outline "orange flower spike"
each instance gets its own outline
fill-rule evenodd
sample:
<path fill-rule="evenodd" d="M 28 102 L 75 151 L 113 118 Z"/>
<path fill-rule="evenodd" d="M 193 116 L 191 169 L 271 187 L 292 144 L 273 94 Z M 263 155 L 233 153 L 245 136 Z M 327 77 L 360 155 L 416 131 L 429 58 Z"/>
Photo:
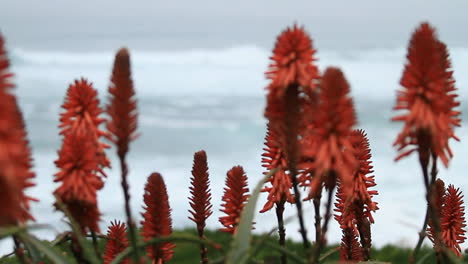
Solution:
<path fill-rule="evenodd" d="M 287 167 L 287 162 L 284 153 L 280 147 L 281 145 L 279 136 L 274 131 L 272 127 L 268 125 L 267 130 L 267 134 L 265 140 L 264 154 L 262 156 L 262 165 L 267 171 L 265 174 L 274 169 L 278 168 L 277 172 L 269 177 L 266 182 L 271 184 L 271 187 L 266 187 L 262 189 L 262 192 L 268 192 L 268 197 L 266 203 L 260 212 L 263 213 L 271 209 L 275 203 L 283 202 L 287 201 L 294 204 L 294 196 L 291 192 L 292 184 L 290 176 L 286 173 Z"/>
<path fill-rule="evenodd" d="M 75 80 L 74 83 L 70 84 L 62 107 L 65 111 L 61 113 L 60 124 L 61 131 L 60 134 L 64 134 L 70 130 L 76 128 L 85 129 L 89 128 L 94 130 L 100 138 L 108 133 L 98 129 L 99 125 L 103 123 L 106 120 L 98 116 L 103 112 L 99 105 L 99 100 L 97 96 L 97 91 L 93 88 L 92 84 L 82 77 L 80 80 Z"/>
<path fill-rule="evenodd" d="M 354 130 L 351 135 L 352 143 L 356 158 L 359 162 L 359 168 L 354 175 L 354 186 L 352 195 L 350 201 L 357 202 L 363 205 L 363 215 L 368 218 L 371 223 L 375 223 L 371 213 L 379 209 L 376 202 L 372 200 L 373 196 L 378 195 L 378 191 L 368 189 L 376 186 L 375 177 L 368 174 L 373 173 L 373 167 L 370 160 L 371 157 L 370 148 L 366 133 L 362 130 Z"/>
<path fill-rule="evenodd" d="M 335 209 L 334 210 L 337 214 L 333 215 L 335 219 L 339 224 L 343 234 L 342 239 L 340 246 L 340 254 L 341 260 L 362 261 L 364 260 L 364 251 L 362 247 L 358 241 L 359 231 L 356 225 L 359 211 L 358 205 L 353 203 L 345 205 L 347 204 L 346 196 L 341 186 L 338 186 L 337 190 L 336 195 Z M 352 223 L 350 226 L 349 221 L 352 218 Z M 347 216 L 344 215 L 345 212 L 349 212 Z"/>
<path fill-rule="evenodd" d="M 88 130 L 92 133 L 98 146 L 98 151 L 97 155 L 99 158 L 101 168 L 110 167 L 110 162 L 106 156 L 104 149 L 109 148 L 107 144 L 100 142 L 101 137 L 107 136 L 107 133 L 99 129 L 99 127 L 106 119 L 99 117 L 103 112 L 99 105 L 99 100 L 97 96 L 97 92 L 86 79 L 82 78 L 82 79 L 73 81 L 75 82 L 69 86 L 66 97 L 62 106 L 65 111 L 61 113 L 60 122 L 61 134 L 63 135 L 75 129 Z"/>
<path fill-rule="evenodd" d="M 142 236 L 146 242 L 152 238 L 169 236 L 172 232 L 171 210 L 169 204 L 166 186 L 162 177 L 159 173 L 152 173 L 148 178 L 145 188 L 144 199 L 145 206 L 143 211 L 145 211 L 142 215 L 144 219 L 141 223 L 142 225 Z M 147 250 L 148 256 L 157 263 L 164 263 L 172 258 L 173 254 L 173 249 L 176 245 L 171 242 L 162 242 L 148 247 Z"/>
<path fill-rule="evenodd" d="M 318 78 L 318 68 L 313 64 L 315 60 L 314 55 L 316 51 L 312 47 L 312 42 L 310 38 L 303 28 L 295 25 L 291 28 L 287 28 L 278 38 L 273 51 L 272 62 L 269 66 L 269 70 L 266 74 L 267 78 L 271 80 L 270 84 L 267 88 L 273 97 L 280 98 L 284 96 L 285 92 L 289 85 L 294 84 L 301 86 L 304 90 L 313 89 L 314 85 L 313 80 Z"/>
<path fill-rule="evenodd" d="M 109 115 L 111 120 L 107 123 L 107 128 L 110 133 L 109 139 L 117 145 L 119 158 L 125 156 L 128 151 L 130 141 L 134 140 L 137 136 L 136 132 L 137 124 L 137 114 L 135 94 L 131 77 L 130 64 L 130 56 L 127 49 L 123 48 L 116 54 L 114 66 L 111 79 L 111 84 L 109 88 L 109 92 L 111 96 L 110 103 L 107 108 L 107 112 Z"/>
<path fill-rule="evenodd" d="M 103 188 L 104 183 L 102 177 L 106 176 L 102 168 L 109 167 L 110 163 L 105 154 L 104 148 L 108 148 L 106 144 L 99 142 L 99 138 L 106 134 L 97 127 L 105 120 L 98 117 L 103 112 L 99 107 L 99 102 L 97 98 L 97 92 L 92 88 L 91 84 L 82 79 L 74 82 L 69 88 L 62 107 L 65 111 L 61 114 L 60 121 L 61 134 L 63 135 L 63 139 L 61 148 L 58 152 L 59 156 L 55 163 L 59 170 L 54 176 L 54 182 L 60 182 L 61 184 L 54 192 L 58 199 L 66 205 L 72 216 L 79 224 L 84 234 L 88 229 L 95 232 L 99 232 L 100 213 L 97 204 L 97 191 Z"/>
<path fill-rule="evenodd" d="M 316 59 L 314 57 L 315 51 L 312 46 L 312 41 L 309 36 L 302 27 L 295 26 L 288 28 L 279 35 L 273 50 L 273 54 L 270 58 L 272 62 L 269 66 L 266 76 L 271 81 L 267 88 L 268 92 L 265 112 L 265 116 L 269 119 L 271 127 L 275 127 L 282 136 L 288 137 L 286 126 L 290 129 L 289 133 L 298 133 L 297 127 L 301 126 L 299 118 L 299 95 L 312 95 L 316 84 L 316 80 L 319 78 L 318 69 L 314 62 Z M 292 142 L 291 148 L 295 148 L 296 143 Z M 289 94 L 285 92 L 290 90 Z M 291 122 L 287 125 L 285 122 Z M 282 147 L 286 149 L 286 145 Z"/>
<path fill-rule="evenodd" d="M 111 226 L 109 226 L 107 234 L 107 240 L 104 253 L 104 264 L 108 264 L 112 262 L 112 261 L 117 255 L 125 250 L 129 246 L 129 242 L 127 236 L 126 224 L 118 221 L 113 221 L 115 222 L 111 222 Z M 123 264 L 128 264 L 130 260 L 126 259 L 121 262 Z"/>
<path fill-rule="evenodd" d="M 459 104 L 456 100 L 454 82 L 447 50 L 444 44 L 438 40 L 434 29 L 427 23 L 423 23 L 413 34 L 408 48 L 407 61 L 400 83 L 403 89 L 398 92 L 395 110 L 407 110 L 405 114 L 394 117 L 392 121 L 401 121 L 405 123 L 403 129 L 393 144 L 398 147 L 399 154 L 396 161 L 408 155 L 417 150 L 423 162 L 428 163 L 430 151 L 440 159 L 446 167 L 452 154 L 448 144 L 450 138 L 457 139 L 454 133 L 454 127 L 459 126 L 461 122 L 458 118 L 459 112 L 454 110 Z"/>
<path fill-rule="evenodd" d="M 212 214 L 211 191 L 209 188 L 209 179 L 207 159 L 206 152 L 202 150 L 195 153 L 192 173 L 190 190 L 191 196 L 189 199 L 192 210 L 189 210 L 190 214 L 189 219 L 196 223 L 198 235 L 201 239 L 204 239 L 204 230 L 206 223 L 206 219 Z M 206 246 L 200 244 L 200 256 L 203 263 L 208 263 L 207 252 L 208 252 Z"/>
<path fill-rule="evenodd" d="M 441 212 L 441 221 L 442 239 L 449 249 L 453 251 L 456 255 L 461 257 L 462 253 L 460 245 L 463 244 L 466 239 L 466 233 L 465 229 L 466 225 L 465 216 L 465 208 L 463 204 L 463 196 L 461 192 L 458 188 L 456 190 L 453 185 L 449 185 L 447 189 L 444 201 L 444 205 Z"/>
<path fill-rule="evenodd" d="M 209 187 L 209 178 L 206 151 L 199 151 L 194 154 L 194 160 L 192 172 L 190 192 L 191 196 L 189 199 L 192 210 L 188 210 L 192 216 L 188 218 L 196 223 L 199 236 L 203 238 L 203 231 L 205 227 L 206 223 L 206 219 L 212 214 L 211 195 Z"/>
<path fill-rule="evenodd" d="M 220 223 L 225 227 L 219 230 L 233 234 L 237 233 L 237 227 L 239 223 L 242 210 L 243 210 L 247 202 L 249 195 L 248 196 L 249 189 L 247 183 L 247 177 L 244 170 L 241 166 L 236 166 L 228 171 L 226 181 L 226 186 L 224 189 L 224 194 L 222 198 L 223 202 L 221 212 L 225 213 L 226 215 L 219 218 Z"/>
<path fill-rule="evenodd" d="M 322 77 L 321 84 L 320 102 L 316 116 L 316 135 L 312 140 L 316 150 L 314 166 L 316 171 L 317 176 L 312 179 L 310 183 L 310 195 L 305 199 L 312 199 L 322 186 L 319 182 L 327 182 L 334 179 L 325 179 L 322 177 L 330 172 L 335 172 L 342 182 L 346 192 L 350 191 L 352 186 L 352 177 L 353 173 L 357 167 L 358 161 L 352 151 L 342 151 L 353 149 L 351 140 L 349 136 L 356 122 L 356 117 L 352 99 L 349 94 L 350 90 L 349 85 L 340 69 L 332 67 L 328 67 Z"/>
<path fill-rule="evenodd" d="M 97 204 L 97 191 L 103 188 L 103 182 L 97 173 L 100 171 L 98 162 L 96 158 L 96 145 L 93 139 L 91 132 L 77 130 L 71 133 L 67 133 L 63 139 L 62 146 L 59 152 L 59 158 L 55 163 L 59 170 L 55 175 L 54 181 L 63 183 L 53 192 L 65 203 L 73 201 L 77 201 L 89 204 Z"/>
<path fill-rule="evenodd" d="M 38 201 L 24 193 L 25 189 L 36 185 L 31 180 L 36 176 L 32 170 L 32 157 L 23 118 L 15 97 L 11 92 L 15 86 L 11 81 L 12 74 L 9 70 L 9 61 L 7 57 L 4 39 L 0 34 L 0 136 L 0 200 L 2 209 L 0 213 L 0 226 L 13 225 L 35 219 L 29 214 L 30 205 L 30 201 Z"/>
<path fill-rule="evenodd" d="M 368 260 L 370 256 L 371 240 L 370 224 L 375 222 L 371 213 L 379 209 L 376 202 L 373 201 L 373 196 L 378 195 L 377 191 L 368 189 L 376 186 L 374 176 L 368 175 L 373 172 L 370 159 L 371 157 L 369 145 L 365 132 L 362 130 L 354 130 L 350 136 L 353 148 L 352 151 L 359 162 L 359 166 L 355 171 L 352 178 L 352 187 L 349 193 L 345 193 L 342 184 L 338 184 L 338 189 L 336 195 L 337 199 L 335 204 L 336 208 L 334 211 L 338 213 L 334 217 L 339 223 L 345 235 L 346 230 L 350 229 L 355 235 L 360 237 L 361 244 L 360 246 L 363 259 Z M 341 250 L 345 250 L 350 253 L 351 244 L 347 244 L 348 248 Z M 347 241 L 351 243 L 351 238 L 348 234 Z"/>

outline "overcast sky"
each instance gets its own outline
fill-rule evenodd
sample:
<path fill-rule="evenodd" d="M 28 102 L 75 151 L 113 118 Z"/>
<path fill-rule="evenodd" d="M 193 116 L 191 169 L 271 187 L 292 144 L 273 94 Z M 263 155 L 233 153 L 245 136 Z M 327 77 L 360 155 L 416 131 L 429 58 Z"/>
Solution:
<path fill-rule="evenodd" d="M 410 34 L 419 22 L 427 20 L 437 27 L 442 39 L 451 46 L 468 46 L 468 0 L 435 1 L 431 0 L 393 0 L 389 1 L 367 0 L 342 1 L 334 0 L 279 1 L 267 0 L 238 0 L 234 1 L 212 0 L 181 1 L 135 0 L 82 0 L 78 1 L 56 0 L 2 0 L 0 11 L 0 29 L 8 39 L 10 46 L 32 49 L 85 50 L 113 50 L 120 45 L 127 45 L 133 48 L 154 50 L 228 47 L 236 45 L 253 44 L 271 48 L 276 35 L 287 26 L 295 22 L 304 25 L 319 48 L 370 48 L 405 47 Z"/>

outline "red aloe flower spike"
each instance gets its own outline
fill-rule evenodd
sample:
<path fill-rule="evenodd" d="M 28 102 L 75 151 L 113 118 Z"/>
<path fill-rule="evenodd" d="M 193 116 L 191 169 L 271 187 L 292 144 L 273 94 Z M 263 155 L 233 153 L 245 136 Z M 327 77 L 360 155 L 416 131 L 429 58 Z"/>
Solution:
<path fill-rule="evenodd" d="M 159 173 L 152 173 L 149 177 L 145 187 L 144 200 L 145 205 L 144 209 L 145 211 L 142 215 L 144 219 L 141 223 L 142 225 L 142 236 L 146 242 L 152 238 L 171 236 L 172 230 L 172 223 L 170 209 L 166 187 L 166 186 L 162 177 Z M 173 249 L 176 245 L 171 242 L 162 242 L 148 247 L 147 250 L 149 257 L 157 263 L 164 263 L 172 258 L 173 254 Z"/>
<path fill-rule="evenodd" d="M 111 226 L 109 226 L 107 234 L 107 240 L 104 253 L 104 264 L 108 264 L 112 262 L 112 261 L 117 255 L 125 250 L 129 246 L 129 242 L 127 236 L 127 232 L 125 224 L 119 221 L 111 222 Z M 121 262 L 123 264 L 128 264 L 130 260 L 126 259 Z"/>
<path fill-rule="evenodd" d="M 267 105 L 265 111 L 265 116 L 269 121 L 270 128 L 278 132 L 279 137 L 285 137 L 280 142 L 284 143 L 280 147 L 284 153 L 287 161 L 287 168 L 295 194 L 294 198 L 298 213 L 301 234 L 304 248 L 308 248 L 309 244 L 304 222 L 300 194 L 297 184 L 297 165 L 300 157 L 298 140 L 301 136 L 302 121 L 301 114 L 301 98 L 305 96 L 313 93 L 318 75 L 318 69 L 314 64 L 315 59 L 314 57 L 315 51 L 312 47 L 312 42 L 309 36 L 302 27 L 297 27 L 295 24 L 292 28 L 288 28 L 279 35 L 273 51 L 272 62 L 269 66 L 266 76 L 271 81 L 267 88 L 268 92 L 267 99 Z"/>
<path fill-rule="evenodd" d="M 350 194 L 345 193 L 342 186 L 340 184 L 336 194 L 337 199 L 335 212 L 341 213 L 334 218 L 340 223 L 340 227 L 344 230 L 348 229 L 352 229 L 354 233 L 360 237 L 363 251 L 362 251 L 364 260 L 368 260 L 370 256 L 371 241 L 370 224 L 375 222 L 371 213 L 378 210 L 377 203 L 372 200 L 373 196 L 379 193 L 374 190 L 368 190 L 376 185 L 374 180 L 374 176 L 367 175 L 372 173 L 371 157 L 369 145 L 365 132 L 362 130 L 354 130 L 350 136 L 352 142 L 353 150 L 355 156 L 359 162 L 359 167 L 355 172 L 353 178 L 353 184 Z"/>
<path fill-rule="evenodd" d="M 203 231 L 206 223 L 206 219 L 212 214 L 211 195 L 209 187 L 209 178 L 207 160 L 206 152 L 202 150 L 195 153 L 194 156 L 194 160 L 192 172 L 190 192 L 191 196 L 189 199 L 192 210 L 189 210 L 192 216 L 188 218 L 193 221 L 197 224 L 197 229 L 200 237 L 203 237 Z"/>
<path fill-rule="evenodd" d="M 335 208 L 334 210 L 337 214 L 334 215 L 335 220 L 339 223 L 343 233 L 342 240 L 340 247 L 340 252 L 341 260 L 361 261 L 365 260 L 364 255 L 364 250 L 360 244 L 357 239 L 360 233 L 356 224 L 360 213 L 360 209 L 358 204 L 352 203 L 347 205 L 347 197 L 340 185 L 338 185 L 336 196 Z M 345 210 L 349 212 L 348 216 L 345 219 L 344 214 Z M 353 219 L 352 225 L 348 224 L 349 219 Z M 351 207 L 353 208 L 346 208 Z"/>
<path fill-rule="evenodd" d="M 116 54 L 109 92 L 111 96 L 110 103 L 107 108 L 107 112 L 112 119 L 107 124 L 107 128 L 110 134 L 109 136 L 111 141 L 116 144 L 119 157 L 124 157 L 128 151 L 130 141 L 134 140 L 137 136 L 136 132 L 137 124 L 137 114 L 135 94 L 131 77 L 130 66 L 130 56 L 127 49 L 123 48 Z"/>
<path fill-rule="evenodd" d="M 189 210 L 192 216 L 188 218 L 196 223 L 199 237 L 203 239 L 204 237 L 204 230 L 206 223 L 206 219 L 212 214 L 211 195 L 209 187 L 209 178 L 207 160 L 206 152 L 202 150 L 195 153 L 194 156 L 194 160 L 192 172 L 190 192 L 191 196 L 189 199 L 192 210 Z M 208 263 L 207 254 L 207 250 L 204 245 L 200 245 L 200 251 L 202 263 Z"/>
<path fill-rule="evenodd" d="M 90 231 L 99 232 L 99 228 L 98 223 L 100 219 L 100 214 L 97 205 L 97 191 L 103 188 L 103 180 L 98 176 L 99 168 L 98 160 L 96 158 L 96 151 L 97 147 L 91 132 L 82 130 L 76 130 L 65 134 L 59 154 L 59 158 L 55 163 L 59 171 L 54 176 L 54 182 L 61 182 L 61 185 L 53 192 L 68 208 L 72 215 L 80 225 L 84 233 L 88 227 Z"/>
<path fill-rule="evenodd" d="M 271 81 L 267 88 L 268 91 L 265 115 L 269 120 L 270 127 L 275 129 L 280 137 L 285 137 L 282 147 L 289 163 L 288 167 L 295 167 L 298 154 L 297 143 L 298 131 L 302 124 L 300 118 L 301 106 L 300 97 L 307 95 L 312 95 L 318 78 L 318 69 L 313 62 L 317 59 L 314 58 L 315 51 L 312 46 L 312 42 L 310 38 L 303 28 L 295 25 L 291 28 L 287 28 L 278 38 L 271 58 L 272 62 L 266 75 Z"/>
<path fill-rule="evenodd" d="M 98 146 L 98 152 L 97 154 L 101 168 L 110 167 L 110 163 L 103 150 L 110 147 L 106 143 L 100 142 L 100 138 L 109 134 L 98 128 L 106 119 L 99 117 L 103 111 L 99 105 L 99 100 L 97 96 L 97 92 L 93 87 L 86 79 L 82 78 L 82 79 L 73 81 L 75 82 L 69 86 L 65 100 L 62 107 L 65 111 L 61 113 L 60 122 L 61 134 L 63 135 L 75 129 L 88 130 L 92 133 Z"/>
<path fill-rule="evenodd" d="M 357 226 L 358 218 L 363 218 L 362 213 L 362 209 L 360 205 L 355 203 L 347 204 L 347 197 L 340 185 L 338 185 L 336 196 L 335 208 L 334 211 L 338 213 L 334 215 L 335 220 L 339 223 L 343 233 L 342 241 L 340 245 L 340 252 L 341 260 L 352 260 L 350 261 L 367 260 L 364 256 L 364 249 L 358 241 L 357 239 L 360 235 L 360 231 Z M 345 212 L 349 212 L 347 216 L 344 215 Z M 350 226 L 349 221 L 352 220 L 352 224 Z M 370 233 L 369 235 L 369 241 L 370 239 Z"/>
<path fill-rule="evenodd" d="M 224 202 L 221 206 L 224 208 L 220 211 L 227 215 L 219 218 L 220 223 L 225 227 L 219 230 L 233 234 L 237 233 L 237 227 L 239 223 L 240 219 L 241 213 L 246 204 L 249 197 L 248 193 L 249 191 L 247 181 L 247 177 L 244 170 L 241 166 L 235 166 L 228 171 L 226 181 L 226 186 L 224 189 L 224 194 L 222 200 Z"/>
<path fill-rule="evenodd" d="M 462 257 L 460 245 L 465 242 L 466 236 L 465 237 L 466 232 L 465 227 L 466 227 L 465 216 L 463 201 L 463 196 L 459 188 L 455 189 L 453 185 L 449 185 L 446 192 L 444 201 L 444 205 L 441 211 L 441 232 L 443 243 L 458 256 Z"/>
<path fill-rule="evenodd" d="M 373 173 L 373 167 L 370 160 L 371 156 L 369 144 L 366 133 L 362 130 L 354 130 L 351 134 L 352 143 L 356 158 L 359 162 L 359 167 L 354 176 L 353 182 L 354 184 L 351 197 L 347 199 L 347 203 L 355 203 L 362 204 L 362 212 L 364 217 L 368 218 L 371 223 L 375 223 L 371 213 L 379 209 L 376 202 L 372 200 L 373 196 L 378 195 L 378 191 L 368 189 L 376 186 L 375 180 L 375 176 L 369 174 Z"/>
<path fill-rule="evenodd" d="M 12 74 L 9 70 L 9 61 L 7 57 L 4 39 L 0 34 L 0 134 L 0 199 L 1 203 L 0 222 L 0 226 L 15 225 L 34 219 L 29 211 L 30 207 L 30 201 L 38 201 L 26 195 L 25 189 L 36 185 L 31 180 L 36 176 L 32 170 L 32 157 L 23 118 L 15 97 L 12 93 L 12 89 L 15 87 L 11 80 Z"/>
<path fill-rule="evenodd" d="M 295 25 L 291 28 L 287 28 L 278 38 L 271 58 L 272 62 L 269 66 L 269 70 L 266 74 L 267 78 L 271 80 L 270 84 L 267 88 L 274 98 L 283 98 L 288 87 L 293 84 L 303 87 L 304 90 L 308 90 L 314 88 L 314 80 L 318 78 L 318 69 L 314 63 L 315 60 L 314 55 L 316 51 L 313 49 L 311 39 L 302 27 L 298 27 Z"/>
<path fill-rule="evenodd" d="M 454 133 L 454 127 L 460 125 L 460 121 L 457 117 L 460 113 L 452 109 L 460 104 L 455 101 L 456 97 L 454 83 L 447 50 L 444 44 L 438 40 L 434 29 L 427 23 L 423 23 L 414 33 L 410 42 L 407 56 L 408 60 L 400 82 L 403 88 L 398 93 L 395 110 L 407 110 L 405 114 L 394 117 L 392 121 L 404 121 L 404 126 L 394 143 L 398 148 L 399 154 L 395 160 L 399 160 L 417 150 L 422 161 L 427 164 L 431 153 L 441 159 L 446 168 L 452 155 L 448 142 L 451 137 L 457 139 Z"/>
<path fill-rule="evenodd" d="M 352 99 L 349 94 L 350 90 L 349 85 L 340 69 L 328 67 L 323 75 L 320 83 L 321 87 L 320 101 L 316 115 L 316 120 L 315 137 L 311 140 L 315 150 L 315 160 L 314 165 L 315 171 L 315 175 L 310 182 L 310 191 L 309 196 L 305 199 L 312 199 L 319 190 L 323 183 L 329 182 L 333 187 L 335 179 L 330 174 L 338 176 L 342 183 L 345 192 L 350 192 L 352 188 L 352 177 L 353 173 L 357 167 L 358 162 L 352 151 L 342 151 L 353 149 L 352 143 L 350 137 L 353 127 L 356 123 L 356 118 Z"/>
<path fill-rule="evenodd" d="M 345 228 L 347 229 L 343 229 L 343 233 L 342 240 L 340 246 L 340 256 L 341 260 L 345 261 L 345 263 L 349 263 L 349 261 L 356 262 L 364 261 L 363 252 L 363 250 L 357 239 L 357 235 L 356 234 L 353 230 L 352 228 Z"/>
<path fill-rule="evenodd" d="M 130 200 L 129 187 L 127 178 L 128 174 L 128 167 L 125 158 L 129 148 L 129 143 L 137 137 L 136 131 L 137 125 L 137 114 L 135 94 L 131 77 L 130 62 L 130 56 L 127 49 L 123 48 L 118 51 L 116 55 L 111 79 L 111 83 L 109 87 L 110 98 L 110 102 L 106 110 L 111 119 L 107 124 L 107 128 L 109 132 L 109 138 L 117 147 L 117 152 L 120 163 L 121 173 L 121 183 L 124 194 L 125 204 L 125 211 L 127 218 L 127 223 L 129 231 L 130 241 L 133 248 L 137 248 L 137 237 L 130 207 Z M 133 253 L 133 260 L 135 263 L 140 260 L 139 253 L 135 250 Z"/>
<path fill-rule="evenodd" d="M 267 170 L 266 174 L 277 167 L 278 171 L 267 179 L 266 183 L 270 183 L 272 187 L 266 187 L 262 189 L 262 192 L 268 192 L 268 197 L 263 209 L 259 212 L 263 213 L 271 209 L 275 203 L 282 203 L 286 202 L 294 203 L 294 196 L 291 192 L 292 184 L 289 174 L 286 172 L 287 168 L 287 163 L 284 152 L 280 146 L 283 144 L 278 141 L 282 140 L 270 125 L 267 126 L 267 133 L 265 139 L 265 143 L 264 154 L 262 154 L 262 166 Z"/>

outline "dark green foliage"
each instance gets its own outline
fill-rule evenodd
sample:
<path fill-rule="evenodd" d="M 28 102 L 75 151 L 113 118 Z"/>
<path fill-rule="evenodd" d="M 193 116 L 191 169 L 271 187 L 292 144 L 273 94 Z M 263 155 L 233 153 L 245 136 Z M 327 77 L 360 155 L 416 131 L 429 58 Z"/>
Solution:
<path fill-rule="evenodd" d="M 263 246 L 260 248 L 251 261 L 253 263 L 278 263 L 280 255 L 280 253 L 268 247 L 267 244 L 277 244 L 277 234 L 265 238 L 265 235 L 254 235 L 251 249 L 253 251 L 258 242 L 263 241 Z M 408 263 L 408 258 L 412 249 L 399 247 L 392 245 L 388 245 L 378 249 L 373 249 L 371 253 L 371 259 L 385 262 L 396 263 Z M 187 263 L 198 263 L 199 257 L 199 246 L 192 243 L 176 243 L 177 247 L 174 250 L 174 256 L 172 260 L 168 262 L 172 264 Z M 231 235 L 227 233 L 223 232 L 209 230 L 205 230 L 205 236 L 219 244 L 224 249 L 216 250 L 209 248 L 208 255 L 210 260 L 221 260 L 224 254 L 229 251 L 229 247 L 231 243 Z M 64 240 L 56 245 L 55 248 L 62 253 L 65 258 L 69 259 L 69 263 L 76 263 L 70 250 L 70 241 Z M 304 256 L 304 251 L 301 243 L 290 240 L 286 240 L 286 244 L 289 251 L 299 256 Z M 174 230 L 174 235 L 189 235 L 196 236 L 197 233 L 195 229 Z M 323 263 L 332 263 L 339 260 L 339 251 L 336 251 L 327 258 Z M 0 259 L 0 264 L 14 264 L 19 263 L 14 256 Z M 419 258 L 424 256 L 433 252 L 432 248 L 427 247 L 423 247 L 420 252 Z M 103 252 L 105 244 L 105 239 L 98 239 L 99 250 Z M 432 255 L 423 262 L 426 264 L 436 263 L 434 255 Z M 338 246 L 333 244 L 322 252 L 328 252 Z M 51 263 L 46 261 L 44 263 Z"/>

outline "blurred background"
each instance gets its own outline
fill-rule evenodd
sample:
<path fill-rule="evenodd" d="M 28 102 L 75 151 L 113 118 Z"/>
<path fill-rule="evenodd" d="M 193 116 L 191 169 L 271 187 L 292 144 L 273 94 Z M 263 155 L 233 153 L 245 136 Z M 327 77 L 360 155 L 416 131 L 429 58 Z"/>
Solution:
<path fill-rule="evenodd" d="M 66 229 L 61 213 L 54 213 L 52 192 L 57 186 L 52 179 L 57 170 L 54 164 L 61 141 L 57 128 L 60 109 L 68 85 L 76 78 L 85 77 L 99 90 L 102 104 L 107 102 L 107 92 L 114 54 L 123 45 L 131 50 L 133 75 L 138 101 L 140 138 L 131 145 L 129 161 L 133 213 L 141 220 L 143 186 L 147 176 L 154 171 L 162 173 L 167 184 L 175 229 L 194 225 L 188 218 L 189 179 L 194 152 L 203 149 L 207 151 L 213 195 L 214 213 L 208 221 L 208 228 L 219 228 L 218 217 L 226 172 L 234 165 L 243 165 L 248 175 L 251 187 L 260 180 L 262 171 L 260 163 L 266 122 L 263 115 L 266 80 L 264 76 L 276 37 L 285 28 L 294 24 L 303 25 L 312 37 L 320 70 L 329 65 L 340 66 L 349 80 L 358 114 L 359 126 L 367 131 L 373 155 L 380 210 L 375 214 L 375 223 L 372 227 L 374 245 L 381 246 L 390 243 L 413 247 L 424 216 L 425 208 L 423 183 L 418 162 L 414 156 L 396 163 L 392 162 L 397 152 L 391 145 L 402 125 L 389 121 L 395 114 L 392 110 L 405 60 L 406 48 L 411 34 L 421 21 L 428 21 L 437 28 L 441 40 L 449 46 L 463 113 L 467 113 L 465 103 L 468 98 L 468 20 L 466 13 L 468 2 L 461 0 L 445 1 L 417 0 L 371 1 L 246 1 L 169 1 L 143 0 L 135 2 L 119 0 L 45 1 L 24 0 L 20 1 L 3 1 L 0 5 L 0 31 L 6 39 L 20 103 L 25 116 L 33 151 L 37 186 L 30 189 L 30 195 L 41 199 L 31 207 L 38 223 L 50 224 L 53 228 L 37 233 L 47 239 Z M 102 214 L 101 231 L 114 219 L 124 220 L 123 199 L 114 148 L 107 152 L 115 167 L 109 171 L 105 187 L 98 195 Z M 440 167 L 440 178 L 468 192 L 467 168 L 468 144 L 468 130 L 465 123 L 456 131 L 462 142 L 452 142 L 455 156 L 448 169 Z M 256 216 L 256 232 L 265 232 L 276 225 L 274 211 Z M 330 242 L 338 242 L 341 236 L 337 223 L 333 222 L 328 237 Z M 287 226 L 287 237 L 299 238 L 297 223 L 293 222 Z M 306 222 L 313 233 L 312 204 L 306 203 Z M 289 205 L 286 210 L 288 215 L 295 214 L 295 208 Z M 267 195 L 262 195 L 259 210 L 265 201 Z M 5 248 L 7 242 L 1 240 L 0 248 Z"/>

